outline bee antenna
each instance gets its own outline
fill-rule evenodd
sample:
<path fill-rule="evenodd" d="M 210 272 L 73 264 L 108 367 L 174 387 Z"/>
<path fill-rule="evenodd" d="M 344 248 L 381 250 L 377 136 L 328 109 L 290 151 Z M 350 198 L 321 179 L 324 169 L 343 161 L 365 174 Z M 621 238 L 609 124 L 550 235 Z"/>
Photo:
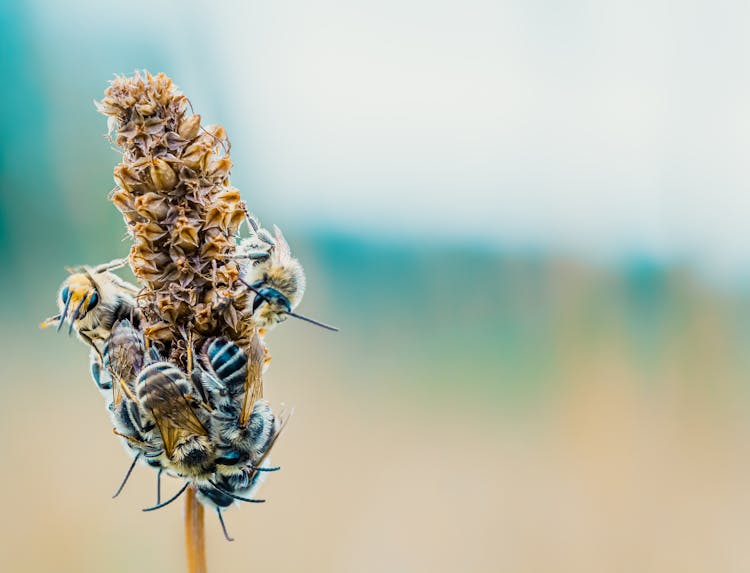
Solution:
<path fill-rule="evenodd" d="M 164 502 L 148 508 L 143 509 L 142 511 L 147 512 L 162 508 L 168 505 L 177 499 L 188 487 L 190 482 L 186 482 L 184 486 L 170 499 Z"/>
<path fill-rule="evenodd" d="M 135 466 L 141 455 L 140 451 L 134 458 L 127 471 L 121 483 L 112 497 L 113 499 L 119 496 L 121 492 L 126 484 Z"/>
<path fill-rule="evenodd" d="M 264 300 L 265 302 L 269 302 L 267 298 L 261 294 L 261 292 L 256 288 L 241 278 L 239 278 L 239 281 L 249 289 Z"/>
<path fill-rule="evenodd" d="M 227 531 L 223 518 L 221 510 L 217 507 L 216 509 L 217 513 L 223 532 L 224 535 L 227 541 L 231 542 L 235 540 L 231 537 L 230 537 Z"/>
<path fill-rule="evenodd" d="M 220 492 L 230 497 L 239 501 L 242 501 L 250 503 L 265 503 L 266 500 L 260 499 L 255 499 L 242 497 L 232 493 L 224 489 L 219 486 L 213 481 L 209 479 L 209 483 L 216 489 Z"/>
<path fill-rule="evenodd" d="M 63 311 L 59 316 L 60 316 L 60 320 L 57 327 L 56 332 L 60 331 L 63 325 L 66 318 L 69 307 L 70 300 L 71 300 L 70 296 L 69 296 L 65 304 Z"/>
<path fill-rule="evenodd" d="M 81 308 L 88 297 L 83 297 L 80 302 L 77 306 L 70 318 L 69 326 L 68 335 L 72 334 L 74 324 L 78 317 Z"/>
<path fill-rule="evenodd" d="M 286 314 L 293 317 L 310 323 L 323 328 L 334 332 L 338 332 L 339 328 L 334 326 L 323 323 L 302 315 L 292 312 L 286 312 Z"/>

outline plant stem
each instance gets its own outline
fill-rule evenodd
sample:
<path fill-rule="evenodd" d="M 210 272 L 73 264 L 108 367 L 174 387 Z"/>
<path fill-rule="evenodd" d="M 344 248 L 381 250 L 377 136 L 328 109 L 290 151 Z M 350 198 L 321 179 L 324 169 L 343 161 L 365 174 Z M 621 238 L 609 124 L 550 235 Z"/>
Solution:
<path fill-rule="evenodd" d="M 205 547 L 204 522 L 204 507 L 197 501 L 195 489 L 192 486 L 187 489 L 185 507 L 185 526 L 187 561 L 187 569 L 188 573 L 207 573 Z"/>

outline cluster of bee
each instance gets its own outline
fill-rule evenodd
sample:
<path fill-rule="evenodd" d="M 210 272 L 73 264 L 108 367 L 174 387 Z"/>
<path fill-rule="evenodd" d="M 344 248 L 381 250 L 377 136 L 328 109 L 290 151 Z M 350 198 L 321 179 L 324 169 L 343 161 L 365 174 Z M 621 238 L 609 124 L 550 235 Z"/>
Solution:
<path fill-rule="evenodd" d="M 65 325 L 90 347 L 90 369 L 93 380 L 105 399 L 114 429 L 133 459 L 114 497 L 119 495 L 139 460 L 157 471 L 157 503 L 143 511 L 157 510 L 176 500 L 192 483 L 202 504 L 216 510 L 225 536 L 230 541 L 221 512 L 238 501 L 253 503 L 265 501 L 253 497 L 266 473 L 280 469 L 270 465 L 268 456 L 285 423 L 286 416 L 274 412 L 266 400 L 256 398 L 250 381 L 259 380 L 270 359 L 262 339 L 265 332 L 291 315 L 330 329 L 336 329 L 293 312 L 304 294 L 305 274 L 277 227 L 273 236 L 248 216 L 249 236 L 238 241 L 235 255 L 242 273 L 240 280 L 249 293 L 247 312 L 255 326 L 251 340 L 242 345 L 222 337 L 198 337 L 188 331 L 185 336 L 187 367 L 185 371 L 165 359 L 161 343 L 144 338 L 137 287 L 119 278 L 113 271 L 127 263 L 126 259 L 72 271 L 59 290 L 59 313 L 42 323 L 42 327 L 56 324 L 59 332 Z M 179 492 L 164 502 L 160 499 L 162 473 L 185 480 Z"/>

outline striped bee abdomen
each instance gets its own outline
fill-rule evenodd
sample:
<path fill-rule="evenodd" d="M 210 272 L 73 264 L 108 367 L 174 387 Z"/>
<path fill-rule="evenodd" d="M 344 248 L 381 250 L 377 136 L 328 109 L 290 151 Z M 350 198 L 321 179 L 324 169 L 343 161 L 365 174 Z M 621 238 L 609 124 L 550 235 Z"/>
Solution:
<path fill-rule="evenodd" d="M 236 344 L 223 338 L 215 338 L 207 341 L 203 348 L 204 359 L 212 372 L 221 384 L 225 387 L 228 394 L 235 397 L 244 391 L 248 359 L 244 351 Z"/>
<path fill-rule="evenodd" d="M 157 415 L 161 412 L 167 414 L 180 402 L 184 401 L 185 397 L 191 393 L 191 384 L 177 367 L 167 362 L 157 362 L 147 366 L 141 370 L 136 383 L 136 393 L 142 408 L 152 411 Z"/>

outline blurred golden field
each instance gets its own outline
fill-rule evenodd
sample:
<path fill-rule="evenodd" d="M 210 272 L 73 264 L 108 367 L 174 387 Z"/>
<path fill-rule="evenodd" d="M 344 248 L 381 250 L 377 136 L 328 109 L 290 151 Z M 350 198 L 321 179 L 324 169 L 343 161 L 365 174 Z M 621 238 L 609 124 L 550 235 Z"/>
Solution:
<path fill-rule="evenodd" d="M 283 470 L 270 476 L 261 493 L 269 502 L 226 512 L 234 543 L 224 541 L 214 515 L 207 515 L 210 570 L 319 571 L 745 571 L 750 564 L 743 543 L 750 503 L 749 403 L 744 380 L 747 299 L 703 286 L 685 270 L 638 267 L 625 274 L 563 261 L 456 252 L 452 259 L 467 281 L 460 290 L 440 279 L 440 260 L 429 250 L 404 254 L 406 261 L 394 262 L 390 247 L 340 239 L 306 242 L 312 286 L 304 310 L 343 327 L 336 336 L 301 323 L 286 323 L 268 337 L 274 358 L 265 390 L 270 401 L 295 407 L 295 414 L 272 456 Z M 139 511 L 155 499 L 155 473 L 140 466 L 120 498 L 110 499 L 129 462 L 111 434 L 103 404 L 86 371 L 86 350 L 75 340 L 36 328 L 36 320 L 52 309 L 51 297 L 28 308 L 3 331 L 3 395 L 0 422 L 4 437 L 0 558 L 8 571 L 182 571 L 183 563 L 181 504 L 148 515 Z M 388 286 L 395 275 L 405 282 Z"/>

